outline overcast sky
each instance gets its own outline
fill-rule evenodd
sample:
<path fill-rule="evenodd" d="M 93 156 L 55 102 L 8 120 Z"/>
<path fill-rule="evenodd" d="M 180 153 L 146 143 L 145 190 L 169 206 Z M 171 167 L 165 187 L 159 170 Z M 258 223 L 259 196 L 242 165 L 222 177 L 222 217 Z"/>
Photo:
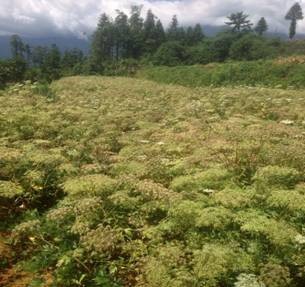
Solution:
<path fill-rule="evenodd" d="M 232 12 L 243 11 L 251 15 L 251 19 L 255 21 L 263 15 L 269 21 L 271 31 L 287 31 L 288 23 L 283 19 L 288 9 L 296 0 L 171 0 L 73 0 L 0 0 L 0 34 L 9 33 L 17 33 L 29 36 L 39 36 L 64 33 L 73 33 L 79 35 L 92 31 L 96 25 L 98 17 L 101 13 L 105 12 L 111 15 L 115 15 L 115 10 L 119 9 L 128 13 L 130 5 L 135 4 L 143 5 L 143 13 L 150 8 L 162 21 L 166 25 L 173 14 L 176 14 L 181 24 L 199 23 L 213 25 L 222 25 L 225 20 L 226 16 Z M 305 21 L 299 22 L 299 32 L 305 32 Z"/>

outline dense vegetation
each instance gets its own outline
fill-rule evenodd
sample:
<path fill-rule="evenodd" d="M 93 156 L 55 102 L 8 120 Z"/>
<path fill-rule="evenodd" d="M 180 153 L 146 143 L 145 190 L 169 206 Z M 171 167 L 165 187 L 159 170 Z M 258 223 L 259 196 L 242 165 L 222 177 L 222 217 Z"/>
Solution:
<path fill-rule="evenodd" d="M 288 88 L 299 89 L 305 87 L 305 60 L 304 56 L 293 56 L 291 57 L 279 58 L 276 60 L 243 61 L 239 62 L 215 63 L 204 65 L 186 66 L 168 67 L 164 66 L 156 67 L 147 67 L 143 68 L 137 72 L 137 77 L 156 81 L 162 83 L 173 84 L 177 84 L 189 87 L 197 87 L 212 86 L 216 87 L 225 86 L 260 86 L 278 88 Z"/>
<path fill-rule="evenodd" d="M 266 35 L 269 28 L 267 21 L 263 16 L 255 26 L 250 20 L 249 16 L 243 12 L 232 13 L 226 22 L 227 28 L 215 36 L 209 38 L 205 36 L 203 27 L 199 24 L 187 27 L 180 25 L 177 16 L 173 16 L 169 26 L 164 28 L 162 22 L 154 15 L 152 11 L 148 10 L 145 18 L 142 17 L 142 6 L 132 6 L 129 15 L 117 10 L 117 16 L 113 18 L 105 14 L 101 15 L 94 33 L 90 38 L 91 49 L 89 55 L 84 55 L 81 50 L 74 49 L 61 52 L 55 44 L 50 47 L 32 47 L 22 41 L 21 37 L 17 35 L 11 36 L 11 48 L 12 60 L 0 61 L 0 89 L 8 83 L 17 82 L 21 79 L 42 82 L 50 82 L 64 76 L 101 74 L 106 75 L 133 75 L 140 66 L 154 65 L 159 66 L 170 66 L 204 64 L 233 60 L 240 61 L 249 61 L 267 59 L 272 59 L 288 54 L 304 54 L 305 42 L 292 41 L 288 43 L 279 39 L 274 39 Z M 303 19 L 302 7 L 297 2 L 288 12 L 285 19 L 290 21 L 289 38 L 293 39 L 297 34 L 297 22 Z"/>
<path fill-rule="evenodd" d="M 150 10 L 142 20 L 140 7 L 134 6 L 129 16 L 119 11 L 115 20 L 103 13 L 92 39 L 92 48 L 89 56 L 76 49 L 62 52 L 56 47 L 29 47 L 17 34 L 11 38 L 12 59 L 0 61 L 0 287 L 73 287 L 78 286 L 99 287 L 305 287 L 305 73 L 305 41 L 283 41 L 266 37 L 269 25 L 263 16 L 255 26 L 243 12 L 233 13 L 227 19 L 228 30 L 210 38 L 205 37 L 201 26 L 181 27 L 175 15 L 168 29 L 164 29 L 161 23 Z M 298 21 L 303 19 L 302 7 L 297 3 L 287 12 L 286 19 L 290 21 L 289 38 L 295 38 Z M 134 76 L 129 78 L 99 76 Z"/>
<path fill-rule="evenodd" d="M 304 229 L 305 207 L 305 141 L 305 95 L 303 91 L 256 88 L 184 88 L 180 86 L 168 86 L 142 80 L 122 78 L 74 77 L 54 82 L 50 88 L 30 83 L 10 87 L 1 93 L 0 142 L 0 206 L 2 237 L 10 243 L 15 252 L 1 252 L 0 267 L 4 276 L 0 282 L 6 286 L 16 286 L 14 276 L 8 277 L 6 269 L 19 268 L 17 274 L 27 282 L 17 286 L 176 286 L 245 287 L 253 286 L 282 287 L 287 286 L 302 287 L 305 283 L 305 238 Z"/>

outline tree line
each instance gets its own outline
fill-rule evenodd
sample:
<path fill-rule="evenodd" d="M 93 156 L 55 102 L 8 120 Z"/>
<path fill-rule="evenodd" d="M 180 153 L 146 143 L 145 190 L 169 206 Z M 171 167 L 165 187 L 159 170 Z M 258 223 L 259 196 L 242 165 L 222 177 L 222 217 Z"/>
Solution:
<path fill-rule="evenodd" d="M 86 55 L 79 49 L 66 50 L 62 53 L 56 45 L 49 47 L 38 46 L 32 47 L 22 41 L 21 37 L 17 35 L 11 36 L 11 49 L 12 59 L 0 62 L 0 87 L 5 82 L 15 81 L 24 78 L 35 80 L 51 81 L 64 75 L 85 74 L 124 74 L 140 63 L 144 65 L 150 63 L 158 65 L 205 64 L 212 62 L 221 62 L 228 59 L 239 60 L 253 60 L 265 58 L 275 55 L 281 45 L 281 41 L 263 36 L 268 30 L 269 26 L 265 18 L 261 17 L 255 26 L 251 21 L 248 15 L 243 12 L 233 13 L 227 17 L 226 24 L 228 28 L 214 37 L 206 37 L 203 28 L 199 23 L 193 26 L 185 27 L 180 25 L 176 14 L 172 18 L 169 25 L 166 29 L 160 20 L 151 10 L 147 11 L 146 16 L 142 18 L 142 6 L 133 5 L 129 15 L 117 9 L 114 19 L 105 13 L 100 16 L 97 27 L 92 36 L 90 53 Z M 285 17 L 286 20 L 290 21 L 289 38 L 293 39 L 296 34 L 298 21 L 304 19 L 301 5 L 297 2 L 290 8 Z"/>

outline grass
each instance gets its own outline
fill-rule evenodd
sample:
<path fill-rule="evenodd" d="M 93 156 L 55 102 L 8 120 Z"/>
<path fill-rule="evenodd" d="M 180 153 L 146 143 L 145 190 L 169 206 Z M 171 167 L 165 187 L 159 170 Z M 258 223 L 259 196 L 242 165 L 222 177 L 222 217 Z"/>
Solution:
<path fill-rule="evenodd" d="M 144 68 L 137 73 L 136 77 L 155 81 L 161 83 L 182 85 L 188 87 L 203 87 L 210 86 L 214 87 L 231 86 L 257 86 L 275 88 L 286 88 L 300 89 L 305 87 L 305 68 L 303 56 L 292 56 L 275 60 L 265 60 L 246 62 L 231 62 L 219 64 L 214 64 L 191 66 L 167 67 L 150 67 Z"/>
<path fill-rule="evenodd" d="M 48 282 L 52 281 L 53 286 L 180 286 L 265 286 L 269 287 L 304 286 L 304 256 L 305 182 L 305 92 L 301 90 L 270 89 L 261 87 L 201 87 L 191 88 L 175 85 L 167 85 L 140 79 L 97 77 L 72 77 L 63 79 L 42 90 L 52 91 L 51 99 L 29 84 L 15 86 L 4 91 L 0 97 L 1 114 L 0 119 L 0 208 L 1 216 L 9 223 L 6 229 L 15 252 L 14 261 L 33 275 L 32 286 L 47 286 L 42 276 L 48 273 Z M 190 68 L 174 68 L 174 73 L 168 73 L 168 68 L 155 68 L 167 74 L 166 81 Z M 201 67 L 195 67 L 192 73 L 198 75 L 194 83 L 200 78 Z M 187 85 L 189 73 L 181 83 Z"/>

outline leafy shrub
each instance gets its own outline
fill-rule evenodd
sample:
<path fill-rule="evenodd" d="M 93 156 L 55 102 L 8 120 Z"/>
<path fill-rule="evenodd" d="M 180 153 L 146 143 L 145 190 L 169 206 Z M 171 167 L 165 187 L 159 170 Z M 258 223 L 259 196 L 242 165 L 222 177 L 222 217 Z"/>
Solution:
<path fill-rule="evenodd" d="M 291 168 L 275 166 L 266 166 L 266 167 L 259 169 L 256 174 L 254 178 L 255 181 L 257 185 L 262 186 L 260 185 L 267 187 L 275 187 L 292 189 L 300 180 L 300 176 L 299 172 L 295 169 Z"/>
<path fill-rule="evenodd" d="M 241 274 L 237 277 L 237 281 L 234 284 L 235 287 L 265 287 L 264 283 L 260 282 L 257 277 L 256 275 L 252 274 Z"/>
<path fill-rule="evenodd" d="M 213 230 L 218 230 L 223 231 L 231 225 L 233 221 L 234 215 L 230 210 L 222 207 L 209 207 L 202 209 L 198 217 L 196 219 L 195 217 L 196 227 L 197 227 L 201 229 L 206 229 L 205 228 Z"/>
<path fill-rule="evenodd" d="M 177 192 L 188 191 L 203 191 L 206 189 L 210 189 L 221 190 L 229 183 L 231 178 L 231 174 L 227 170 L 214 168 L 198 174 L 187 176 L 176 177 L 171 184 L 171 188 Z"/>
<path fill-rule="evenodd" d="M 49 84 L 44 83 L 37 83 L 34 87 L 34 93 L 36 93 L 42 96 L 47 98 L 49 100 L 54 100 L 56 99 L 56 95 L 54 91 L 50 88 Z"/>
<path fill-rule="evenodd" d="M 271 48 L 269 47 L 264 39 L 257 36 L 250 35 L 246 35 L 235 42 L 232 45 L 230 49 L 230 57 L 235 60 L 255 60 L 262 59 L 266 58 L 272 54 Z"/>
<path fill-rule="evenodd" d="M 0 88 L 2 88 L 8 83 L 13 82 L 17 82 L 22 80 L 24 76 L 26 69 L 26 64 L 22 59 L 18 58 L 12 60 L 0 61 Z"/>
<path fill-rule="evenodd" d="M 20 185 L 10 181 L 1 181 L 0 179 L 0 206 L 1 204 L 1 198 L 8 199 L 13 199 L 19 196 L 23 193 L 23 190 L 21 186 Z"/>
<path fill-rule="evenodd" d="M 81 195 L 88 196 L 88 195 L 95 196 L 99 196 L 106 197 L 114 192 L 117 184 L 115 180 L 105 175 L 95 174 L 97 175 L 88 175 L 76 178 L 69 179 L 63 184 L 63 188 L 66 193 L 72 196 L 83 196 Z"/>
<path fill-rule="evenodd" d="M 12 233 L 13 242 L 15 245 L 29 243 L 34 241 L 36 236 L 40 234 L 40 232 L 41 224 L 39 220 L 35 219 L 36 220 L 32 220 L 24 222 L 20 224 L 15 227 Z"/>
<path fill-rule="evenodd" d="M 220 204 L 228 208 L 233 208 L 231 209 L 238 208 L 236 209 L 249 207 L 255 203 L 255 194 L 253 190 L 242 189 L 236 188 L 238 189 L 233 189 L 227 188 L 222 191 L 213 194 L 213 198 L 217 204 Z"/>
<path fill-rule="evenodd" d="M 81 237 L 81 243 L 88 252 L 94 257 L 110 257 L 115 256 L 121 247 L 120 246 L 124 241 L 123 235 L 121 231 L 112 229 L 110 226 L 106 226 L 99 225 L 96 229 L 92 230 L 85 235 Z"/>
<path fill-rule="evenodd" d="M 247 233 L 253 236 L 261 235 L 267 239 L 275 246 L 278 248 L 283 248 L 281 247 L 289 246 L 290 243 L 294 241 L 298 233 L 296 229 L 292 227 L 284 221 L 276 220 L 272 218 L 268 218 L 266 215 L 262 215 L 258 212 L 252 211 L 248 211 L 246 212 L 244 211 L 239 213 L 237 217 L 237 221 L 240 225 L 240 230 L 245 233 Z"/>
<path fill-rule="evenodd" d="M 194 257 L 193 261 L 194 267 L 194 274 L 196 279 L 199 284 L 205 286 L 210 287 L 214 287 L 218 286 L 223 281 L 225 276 L 230 272 L 230 270 L 233 266 L 232 264 L 235 256 L 234 252 L 230 248 L 221 245 L 213 244 L 205 244 L 202 249 L 194 252 Z"/>
<path fill-rule="evenodd" d="M 289 268 L 278 264 L 270 263 L 266 263 L 260 270 L 260 280 L 264 283 L 266 287 L 286 287 L 291 286 L 291 280 Z"/>
<path fill-rule="evenodd" d="M 173 66 L 181 64 L 187 59 L 187 53 L 185 47 L 178 42 L 173 41 L 171 42 L 167 42 L 161 45 L 155 54 L 153 58 L 153 60 L 154 64 L 158 65 Z"/>
<path fill-rule="evenodd" d="M 275 190 L 270 193 L 270 194 L 267 199 L 267 203 L 270 207 L 275 208 L 281 211 L 283 211 L 284 210 L 296 215 L 299 213 L 305 214 L 305 196 L 296 190 Z"/>

